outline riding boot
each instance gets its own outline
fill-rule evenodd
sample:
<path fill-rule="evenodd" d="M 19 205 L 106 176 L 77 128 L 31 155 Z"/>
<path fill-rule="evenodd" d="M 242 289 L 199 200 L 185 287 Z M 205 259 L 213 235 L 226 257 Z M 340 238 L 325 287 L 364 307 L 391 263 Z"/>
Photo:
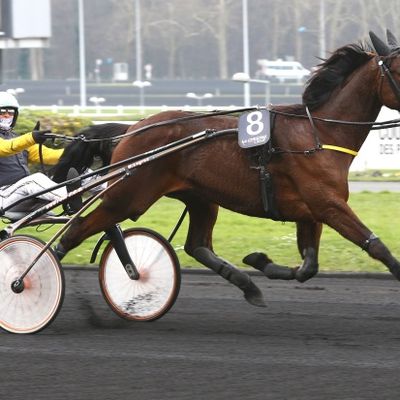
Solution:
<path fill-rule="evenodd" d="M 89 193 L 92 194 L 96 194 L 101 191 L 102 191 L 107 188 L 107 184 L 108 183 L 104 182 L 93 188 L 88 190 Z M 83 186 L 89 183 L 91 183 L 95 180 L 99 178 L 99 175 L 97 174 L 82 180 L 82 184 Z M 93 172 L 93 170 L 89 168 L 86 168 L 83 172 L 83 174 L 88 174 Z"/>

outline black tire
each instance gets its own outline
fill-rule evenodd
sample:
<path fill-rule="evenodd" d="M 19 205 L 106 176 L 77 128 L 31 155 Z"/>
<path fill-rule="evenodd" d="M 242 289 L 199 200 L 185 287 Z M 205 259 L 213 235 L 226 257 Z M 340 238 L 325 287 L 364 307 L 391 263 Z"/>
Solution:
<path fill-rule="evenodd" d="M 173 305 L 179 293 L 181 278 L 179 261 L 174 250 L 168 241 L 155 231 L 143 228 L 132 228 L 123 232 L 127 248 L 140 276 L 138 280 L 131 280 L 128 276 L 117 255 L 111 243 L 108 243 L 101 257 L 99 271 L 99 278 L 101 290 L 106 301 L 114 312 L 121 317 L 128 320 L 143 321 L 153 321 L 167 313 Z"/>
<path fill-rule="evenodd" d="M 24 290 L 20 293 L 16 293 L 11 289 L 11 285 L 26 269 L 45 245 L 44 241 L 25 235 L 17 235 L 0 242 L 0 327 L 9 332 L 23 334 L 36 333 L 49 326 L 56 317 L 62 305 L 65 291 L 65 278 L 59 261 L 51 249 L 47 250 L 40 258 L 29 272 L 24 279 Z"/>

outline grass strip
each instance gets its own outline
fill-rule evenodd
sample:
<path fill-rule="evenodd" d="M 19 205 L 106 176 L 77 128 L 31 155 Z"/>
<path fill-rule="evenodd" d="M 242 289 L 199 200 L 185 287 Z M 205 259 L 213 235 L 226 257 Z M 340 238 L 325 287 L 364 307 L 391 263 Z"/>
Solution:
<path fill-rule="evenodd" d="M 300 256 L 297 252 L 295 223 L 289 222 L 284 223 L 241 215 L 224 209 L 220 209 L 218 220 L 214 230 L 213 240 L 215 253 L 241 267 L 246 267 L 241 261 L 244 256 L 255 251 L 266 252 L 276 263 L 292 266 L 300 264 Z M 363 192 L 351 194 L 349 204 L 363 222 L 377 235 L 382 239 L 395 256 L 400 257 L 399 193 L 385 192 L 376 193 Z M 364 252 L 328 227 L 324 225 L 320 249 L 320 271 L 371 272 L 387 272 L 386 268 L 379 262 L 372 259 Z M 175 225 L 184 207 L 182 203 L 171 199 L 164 198 L 159 201 L 143 216 L 135 223 L 127 221 L 122 224 L 123 228 L 138 226 L 151 228 L 168 237 Z M 100 234 L 88 239 L 82 244 L 67 255 L 62 262 L 66 264 L 88 264 L 92 250 Z M 202 266 L 186 254 L 183 249 L 188 225 L 187 217 L 172 243 L 176 250 L 182 266 L 187 267 L 199 267 Z M 17 232 L 30 234 L 47 241 L 59 227 L 55 226 L 43 231 L 44 227 L 36 228 L 26 228 Z"/>

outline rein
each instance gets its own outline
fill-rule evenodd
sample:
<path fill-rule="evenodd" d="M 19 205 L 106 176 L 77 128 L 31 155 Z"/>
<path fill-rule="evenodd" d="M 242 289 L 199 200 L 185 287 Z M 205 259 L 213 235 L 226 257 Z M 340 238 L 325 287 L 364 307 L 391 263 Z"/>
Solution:
<path fill-rule="evenodd" d="M 78 180 L 82 181 L 106 171 L 106 175 L 101 176 L 94 180 L 68 194 L 66 198 L 62 200 L 54 200 L 50 205 L 56 202 L 60 204 L 67 199 L 83 192 L 91 189 L 116 177 L 123 175 L 129 176 L 133 173 L 132 171 L 142 165 L 161 157 L 172 153 L 206 140 L 230 134 L 237 134 L 237 129 L 227 129 L 219 131 L 208 129 L 166 144 L 157 148 L 148 151 L 128 158 L 100 168 L 88 173 L 82 174 L 77 178 L 73 178 L 24 197 L 5 207 L 0 209 L 0 216 L 4 215 L 5 212 L 23 202 L 36 197 L 65 186 Z M 117 171 L 110 172 L 109 170 L 117 170 Z"/>
<path fill-rule="evenodd" d="M 88 139 L 83 135 L 75 136 L 71 136 L 56 134 L 46 134 L 46 138 L 53 139 L 59 139 L 67 141 L 81 141 L 87 143 L 113 141 L 117 141 L 122 138 L 143 133 L 144 132 L 151 129 L 181 122 L 215 116 L 226 115 L 262 109 L 266 107 L 254 106 L 252 107 L 242 108 L 226 111 L 216 111 L 171 119 L 145 126 L 141 128 L 132 130 L 120 135 L 110 138 L 98 138 Z M 374 121 L 348 121 L 331 119 L 313 116 L 312 120 L 320 121 L 328 123 L 332 123 L 357 126 L 370 125 L 372 130 L 376 130 L 396 127 L 400 126 L 400 118 L 396 119 L 378 122 Z M 272 113 L 295 118 L 300 118 L 304 119 L 309 118 L 308 115 L 297 114 L 276 110 L 268 106 L 268 111 Z"/>
<path fill-rule="evenodd" d="M 78 136 L 71 137 L 71 136 L 55 134 L 46 134 L 46 138 L 51 139 L 60 139 L 68 141 L 81 141 L 87 143 L 110 141 L 117 141 L 122 138 L 130 136 L 139 134 L 151 129 L 168 125 L 171 125 L 175 123 L 215 116 L 226 115 L 262 109 L 266 107 L 254 106 L 253 107 L 239 108 L 240 109 L 228 110 L 229 111 L 223 110 L 224 111 L 217 110 L 207 113 L 195 113 L 197 114 L 172 119 L 159 122 L 126 132 L 123 134 L 109 138 L 99 138 L 87 139 L 83 134 Z"/>
<path fill-rule="evenodd" d="M 309 119 L 312 128 L 316 146 L 313 148 L 305 150 L 287 150 L 273 147 L 269 149 L 270 154 L 277 154 L 288 153 L 309 155 L 324 149 L 336 151 L 356 156 L 359 153 L 353 150 L 334 145 L 322 145 L 319 140 L 318 133 L 314 124 L 314 120 L 330 123 L 357 126 L 371 125 L 371 130 L 383 129 L 400 126 L 400 119 L 396 119 L 378 122 L 374 121 L 364 122 L 366 121 L 351 121 L 337 120 L 312 116 L 309 111 L 308 107 L 306 106 L 307 115 L 298 114 L 275 110 L 267 105 L 267 110 L 273 114 L 276 114 L 296 118 Z M 191 120 L 214 116 L 225 115 L 262 109 L 266 107 L 255 106 L 251 107 L 236 109 L 228 111 L 214 111 L 209 113 L 197 114 L 163 121 L 142 127 L 111 138 L 100 138 L 88 139 L 83 135 L 75 136 L 71 136 L 56 134 L 46 134 L 47 139 L 59 139 L 67 141 L 81 141 L 87 143 L 113 141 L 117 141 L 122 138 L 139 134 L 151 129 L 176 123 Z"/>
<path fill-rule="evenodd" d="M 338 120 L 332 119 L 313 116 L 312 119 L 318 121 L 329 123 L 333 123 L 337 124 L 357 126 L 362 126 L 371 125 L 371 130 L 388 129 L 386 128 L 399 127 L 400 125 L 400 118 L 391 120 L 376 122 L 378 121 L 352 121 Z M 281 115 L 296 118 L 305 119 L 309 118 L 308 115 L 298 114 L 281 111 L 276 110 L 272 109 L 269 109 L 270 112 Z"/>

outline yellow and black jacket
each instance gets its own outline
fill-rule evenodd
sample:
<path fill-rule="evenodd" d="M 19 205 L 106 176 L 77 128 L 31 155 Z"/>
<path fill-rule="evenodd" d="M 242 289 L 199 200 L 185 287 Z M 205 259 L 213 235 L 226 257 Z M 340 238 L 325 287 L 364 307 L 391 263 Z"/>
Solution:
<path fill-rule="evenodd" d="M 20 136 L 19 137 L 15 132 L 0 130 L 0 187 L 13 184 L 24 177 L 30 174 L 28 167 L 28 162 L 40 163 L 39 149 L 39 145 L 35 143 L 31 132 Z M 42 145 L 43 164 L 55 165 L 65 149 L 52 149 Z"/>

